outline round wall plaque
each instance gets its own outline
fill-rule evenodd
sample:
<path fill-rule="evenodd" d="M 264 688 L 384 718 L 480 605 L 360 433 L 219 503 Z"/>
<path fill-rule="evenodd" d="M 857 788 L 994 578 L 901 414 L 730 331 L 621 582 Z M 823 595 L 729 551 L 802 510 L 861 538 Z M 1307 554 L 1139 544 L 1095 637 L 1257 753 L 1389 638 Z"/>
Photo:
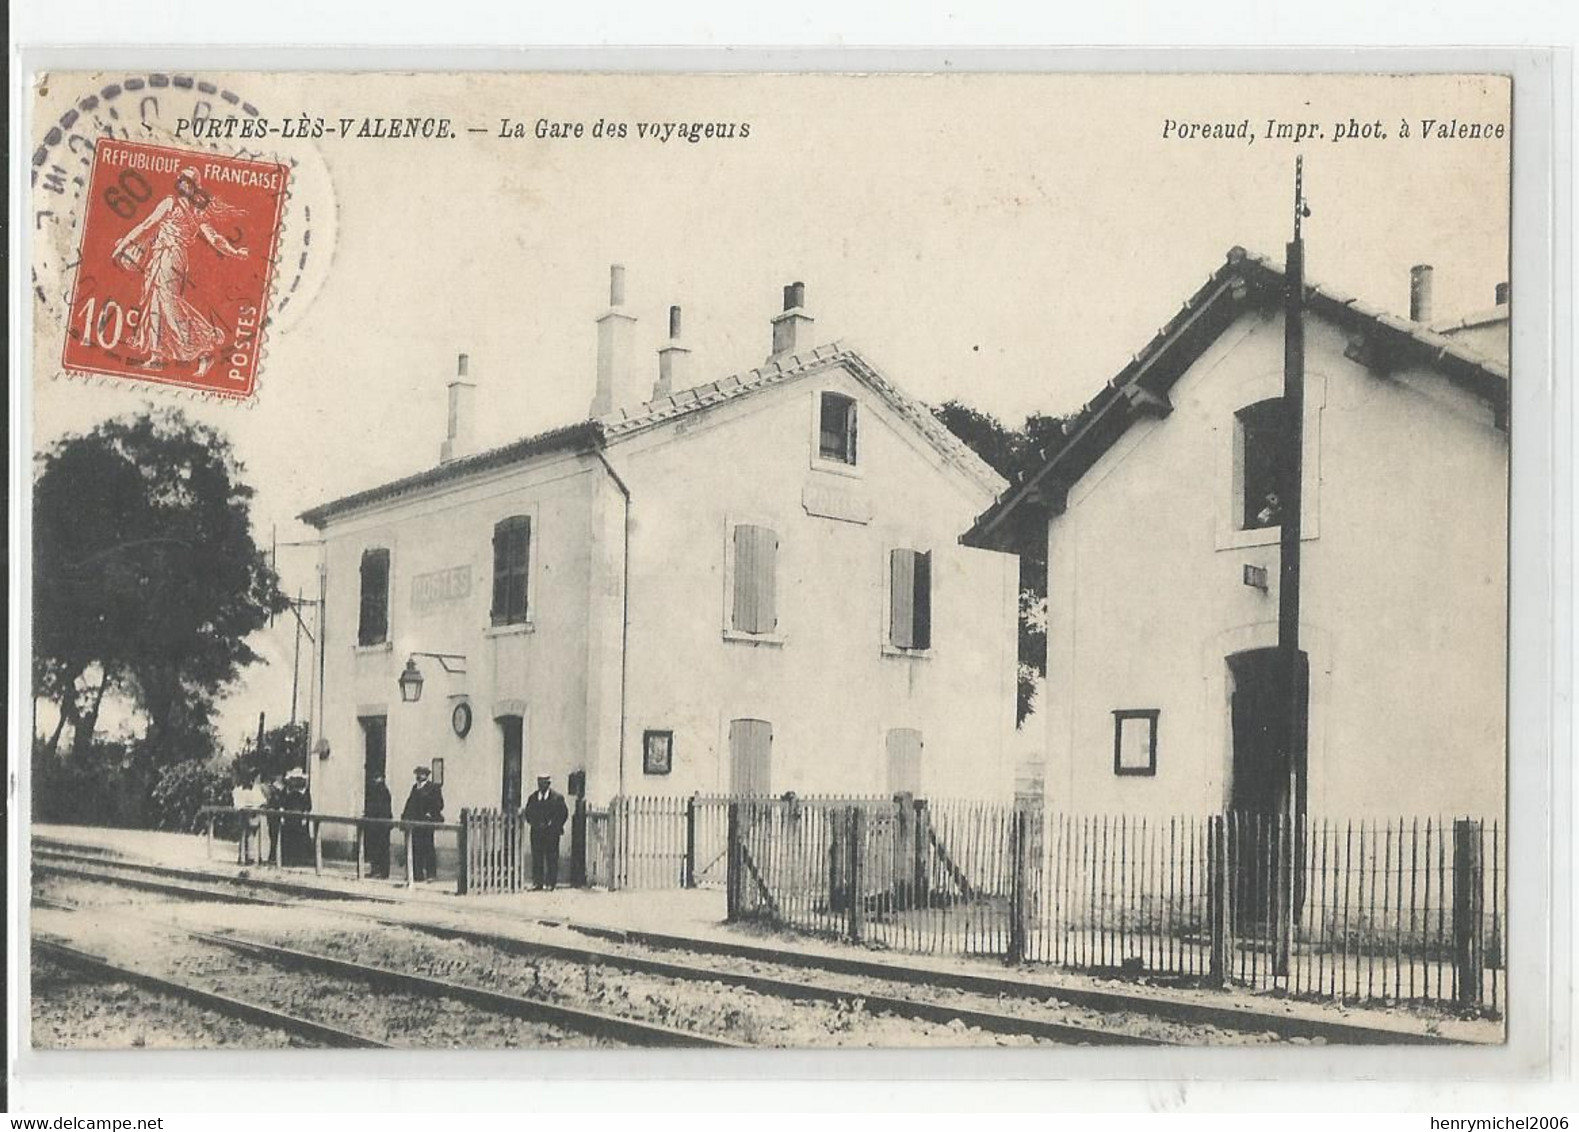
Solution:
<path fill-rule="evenodd" d="M 458 737 L 465 738 L 472 727 L 473 717 L 472 709 L 467 701 L 461 701 L 456 704 L 452 712 L 452 726 L 455 733 Z"/>

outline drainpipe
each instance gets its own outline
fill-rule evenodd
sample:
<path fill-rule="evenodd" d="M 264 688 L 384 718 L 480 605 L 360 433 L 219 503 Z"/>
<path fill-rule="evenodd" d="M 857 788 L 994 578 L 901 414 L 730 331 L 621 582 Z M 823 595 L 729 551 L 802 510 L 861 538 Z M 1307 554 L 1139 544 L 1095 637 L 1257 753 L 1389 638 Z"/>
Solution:
<path fill-rule="evenodd" d="M 618 777 L 618 794 L 624 796 L 626 781 L 625 768 L 626 754 L 628 652 L 628 630 L 630 563 L 631 493 L 626 484 L 606 458 L 600 446 L 592 451 L 622 495 L 624 502 L 624 520 L 622 550 L 622 622 L 621 633 L 619 754 L 617 763 Z"/>

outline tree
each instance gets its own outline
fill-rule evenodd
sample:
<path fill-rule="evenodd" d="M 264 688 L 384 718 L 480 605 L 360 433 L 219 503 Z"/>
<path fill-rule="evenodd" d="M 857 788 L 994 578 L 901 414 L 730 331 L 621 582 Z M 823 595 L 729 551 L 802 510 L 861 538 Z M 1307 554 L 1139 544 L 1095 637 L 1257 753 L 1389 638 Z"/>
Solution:
<path fill-rule="evenodd" d="M 251 536 L 250 503 L 253 493 L 226 437 L 217 430 L 169 409 L 105 421 L 88 433 L 63 437 L 39 457 L 35 481 L 35 687 L 58 706 L 61 718 L 47 746 L 55 755 L 64 727 L 72 726 L 74 751 L 90 746 L 100 709 L 107 695 L 125 695 L 141 710 L 147 725 L 140 748 L 158 763 L 191 758 L 205 743 L 214 701 L 257 658 L 246 638 L 287 605 L 274 573 Z"/>
<path fill-rule="evenodd" d="M 292 768 L 302 768 L 307 766 L 309 729 L 307 723 L 288 723 L 264 731 L 261 748 L 255 737 L 249 737 L 232 764 L 234 775 L 240 781 L 281 778 Z"/>
<path fill-rule="evenodd" d="M 1032 413 L 1018 430 L 1006 428 L 997 418 L 952 399 L 932 409 L 937 418 L 997 472 L 1016 486 L 1039 470 L 1062 443 L 1067 418 Z M 1045 527 L 1028 510 L 1016 515 L 1006 540 L 1019 553 L 1020 575 L 1017 723 L 1023 722 L 1032 708 L 1037 680 L 1046 676 L 1046 614 L 1047 576 Z"/>

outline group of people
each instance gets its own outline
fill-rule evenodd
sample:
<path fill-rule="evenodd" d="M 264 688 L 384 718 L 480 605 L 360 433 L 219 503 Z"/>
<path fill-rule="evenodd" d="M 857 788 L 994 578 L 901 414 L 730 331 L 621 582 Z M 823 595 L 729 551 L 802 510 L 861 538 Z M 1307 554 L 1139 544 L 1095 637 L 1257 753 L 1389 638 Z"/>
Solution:
<path fill-rule="evenodd" d="M 236 785 L 232 793 L 232 807 L 239 811 L 269 811 L 244 814 L 238 848 L 238 864 L 260 864 L 277 857 L 280 864 L 286 866 L 310 865 L 316 862 L 312 836 L 307 818 L 286 817 L 281 811 L 308 814 L 313 808 L 305 770 L 294 768 L 286 774 L 272 779 L 250 778 Z"/>
<path fill-rule="evenodd" d="M 393 820 L 392 799 L 383 775 L 375 772 L 366 783 L 363 818 L 377 819 L 363 827 L 363 844 L 369 877 L 386 878 L 390 875 L 390 849 L 392 824 L 384 824 Z M 401 814 L 402 821 L 443 823 L 444 800 L 441 788 L 431 778 L 431 772 L 425 765 L 414 769 L 414 782 Z M 410 830 L 412 881 L 432 880 L 438 873 L 432 828 L 415 827 Z"/>
<path fill-rule="evenodd" d="M 292 813 L 311 813 L 312 801 L 305 771 L 296 767 L 283 776 L 272 780 L 250 779 L 234 787 L 231 804 L 237 811 L 266 811 L 244 814 L 237 859 L 243 864 L 264 863 L 276 854 L 282 866 L 314 865 L 315 853 L 308 818 L 288 816 Z M 524 815 L 529 828 L 534 891 L 557 887 L 561 837 L 570 814 L 564 796 L 553 790 L 549 775 L 538 775 L 537 788 L 524 804 Z M 363 845 L 369 876 L 384 879 L 390 876 L 392 797 L 381 772 L 367 779 L 364 807 Z M 401 813 L 402 822 L 443 823 L 444 799 L 440 786 L 432 780 L 428 766 L 415 767 L 415 780 Z M 410 828 L 412 881 L 432 880 L 437 874 L 437 864 L 432 827 Z M 265 825 L 269 839 L 263 843 Z"/>

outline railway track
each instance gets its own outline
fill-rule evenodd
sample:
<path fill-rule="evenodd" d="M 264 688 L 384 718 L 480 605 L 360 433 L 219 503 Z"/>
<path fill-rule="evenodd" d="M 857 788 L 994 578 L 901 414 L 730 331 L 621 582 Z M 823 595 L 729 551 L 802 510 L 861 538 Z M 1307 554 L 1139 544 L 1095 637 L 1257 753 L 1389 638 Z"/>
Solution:
<path fill-rule="evenodd" d="M 600 944 L 517 937 L 342 906 L 347 894 L 340 890 L 321 890 L 338 904 L 318 911 L 391 930 L 471 945 L 480 950 L 533 962 L 556 960 L 592 968 L 624 971 L 681 984 L 718 984 L 790 1002 L 818 1002 L 932 1024 L 962 1026 L 988 1033 L 1065 1044 L 1171 1045 L 1202 1040 L 1194 1036 L 1151 1036 L 1124 1019 L 1148 1019 L 1181 1029 L 1190 1028 L 1230 1041 L 1236 1032 L 1276 1038 L 1368 1043 L 1443 1042 L 1447 1039 L 1343 1023 L 1259 1013 L 1236 1007 L 1181 1004 L 1125 992 L 1056 987 L 993 976 L 934 972 L 852 957 L 796 955 L 759 947 L 638 933 L 593 932 Z M 298 901 L 257 896 L 247 881 L 222 874 L 194 874 L 187 871 L 50 850 L 40 853 L 34 869 L 64 879 L 120 884 L 125 877 L 139 888 L 193 901 L 221 900 L 228 890 L 250 897 L 249 903 L 293 904 Z M 275 891 L 318 894 L 315 886 L 266 881 Z M 1070 1014 L 1086 1014 L 1077 1021 L 1039 1015 Z M 386 986 L 401 973 L 385 969 Z M 392 913 L 404 905 L 386 900 Z"/>
<path fill-rule="evenodd" d="M 532 961 L 556 959 L 589 968 L 624 971 L 683 984 L 719 984 L 787 1002 L 818 1002 L 942 1026 L 964 1027 L 995 1035 L 1020 1036 L 1058 1044 L 1169 1045 L 1170 1041 L 1097 1025 L 1039 1018 L 1025 1011 L 1015 1012 L 956 1002 L 941 1002 L 884 992 L 870 986 L 837 985 L 808 979 L 804 972 L 765 973 L 632 953 L 629 949 L 512 938 L 462 928 L 411 921 L 361 910 L 336 907 L 319 911 L 433 939 L 465 942 L 505 956 Z M 488 992 L 443 980 L 426 981 L 395 970 L 226 935 L 192 932 L 193 937 L 305 969 L 318 969 L 362 978 L 371 983 L 395 988 L 416 986 L 486 1004 Z M 67 862 L 61 853 L 34 871 L 68 880 L 125 886 L 191 901 L 225 901 L 235 886 L 234 878 L 221 878 L 226 883 L 196 885 L 187 881 L 143 873 L 142 865 L 77 858 Z M 662 1028 L 650 1037 L 637 1032 L 630 1044 L 699 1044 L 693 1032 Z M 291 902 L 239 893 L 244 903 L 285 905 Z M 591 1025 L 613 1026 L 606 1015 Z"/>

